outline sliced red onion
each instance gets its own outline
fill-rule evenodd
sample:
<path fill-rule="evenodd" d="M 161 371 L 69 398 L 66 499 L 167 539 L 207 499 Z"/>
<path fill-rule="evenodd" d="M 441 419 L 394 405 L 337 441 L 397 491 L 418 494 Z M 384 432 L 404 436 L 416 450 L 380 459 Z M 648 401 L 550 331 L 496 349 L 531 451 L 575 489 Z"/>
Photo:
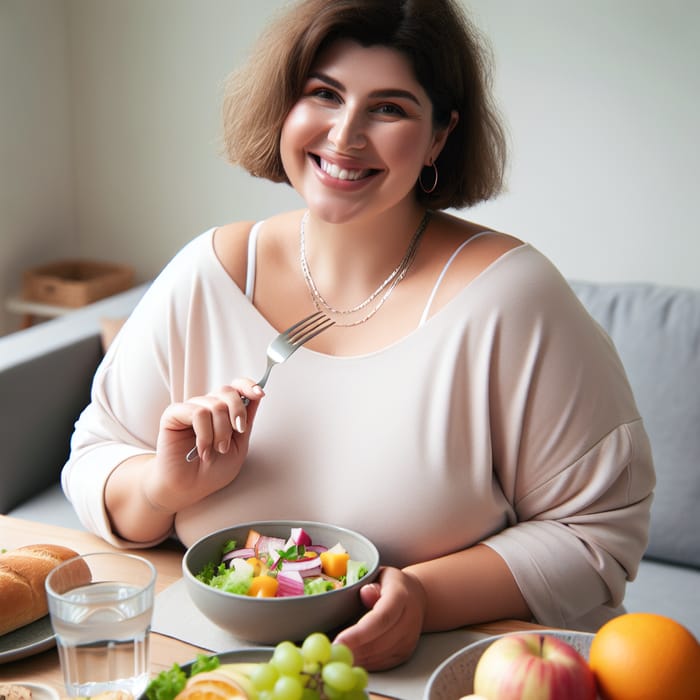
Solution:
<path fill-rule="evenodd" d="M 227 562 L 235 558 L 248 559 L 256 556 L 255 550 L 251 548 L 238 548 L 240 549 L 233 550 L 223 555 L 222 560 L 223 562 Z"/>
<path fill-rule="evenodd" d="M 304 577 L 315 575 L 319 575 L 321 572 L 321 563 L 319 557 L 312 557 L 298 560 L 286 560 L 282 562 L 281 569 L 282 572 L 286 572 L 297 571 Z"/>
<path fill-rule="evenodd" d="M 313 545 L 307 545 L 306 548 L 307 551 L 315 552 L 319 554 L 328 550 L 328 547 L 327 547 L 323 545 L 315 545 L 311 544 Z"/>
<path fill-rule="evenodd" d="M 278 584 L 277 597 L 282 597 L 299 596 L 304 594 L 304 586 L 303 579 L 298 571 L 281 571 L 277 577 Z"/>

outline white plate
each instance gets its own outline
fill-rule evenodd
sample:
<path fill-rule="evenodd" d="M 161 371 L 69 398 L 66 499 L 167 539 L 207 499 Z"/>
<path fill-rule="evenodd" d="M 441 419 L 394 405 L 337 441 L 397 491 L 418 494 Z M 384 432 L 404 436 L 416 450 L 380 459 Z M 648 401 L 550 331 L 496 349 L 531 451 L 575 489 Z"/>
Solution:
<path fill-rule="evenodd" d="M 0 636 L 0 664 L 24 658 L 42 652 L 55 646 L 55 637 L 49 616 L 47 615 L 34 622 Z"/>
<path fill-rule="evenodd" d="M 32 700 L 60 700 L 60 693 L 53 688 L 47 685 L 30 681 L 18 680 L 8 681 L 9 684 L 14 685 L 21 686 L 32 691 Z"/>
<path fill-rule="evenodd" d="M 447 658 L 431 675 L 427 684 L 425 693 L 424 700 L 454 700 L 473 692 L 473 676 L 478 661 L 485 650 L 492 642 L 501 637 L 522 634 L 522 632 L 515 632 L 488 637 L 471 644 Z M 556 630 L 531 630 L 536 633 L 555 636 L 568 643 L 581 654 L 584 658 L 588 659 L 590 645 L 594 635 L 590 633 Z"/>

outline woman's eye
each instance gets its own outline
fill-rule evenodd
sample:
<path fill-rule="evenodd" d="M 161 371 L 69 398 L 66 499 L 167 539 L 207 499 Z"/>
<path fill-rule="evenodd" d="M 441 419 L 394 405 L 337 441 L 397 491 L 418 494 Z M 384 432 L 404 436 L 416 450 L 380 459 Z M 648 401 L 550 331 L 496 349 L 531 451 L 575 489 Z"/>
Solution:
<path fill-rule="evenodd" d="M 309 92 L 310 96 L 315 97 L 322 100 L 336 100 L 336 94 L 331 90 L 327 88 L 323 87 L 313 89 Z"/>
<path fill-rule="evenodd" d="M 394 104 L 383 104 L 378 106 L 373 110 L 381 115 L 390 116 L 406 116 L 406 111 L 399 106 Z"/>

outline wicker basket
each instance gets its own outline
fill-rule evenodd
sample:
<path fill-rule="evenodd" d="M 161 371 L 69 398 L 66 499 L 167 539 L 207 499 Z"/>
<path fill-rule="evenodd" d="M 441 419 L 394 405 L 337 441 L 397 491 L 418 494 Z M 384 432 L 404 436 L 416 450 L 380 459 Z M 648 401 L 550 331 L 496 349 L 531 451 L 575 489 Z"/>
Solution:
<path fill-rule="evenodd" d="M 26 270 L 23 276 L 23 296 L 26 300 L 67 307 L 79 307 L 128 289 L 133 286 L 134 272 L 131 267 L 102 262 L 83 260 L 65 260 Z"/>

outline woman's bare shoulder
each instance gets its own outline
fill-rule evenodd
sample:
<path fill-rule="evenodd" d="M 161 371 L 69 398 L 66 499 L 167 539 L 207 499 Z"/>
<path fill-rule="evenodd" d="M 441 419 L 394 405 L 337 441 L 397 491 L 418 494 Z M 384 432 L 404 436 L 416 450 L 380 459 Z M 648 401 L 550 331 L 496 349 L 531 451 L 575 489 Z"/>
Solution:
<path fill-rule="evenodd" d="M 229 275 L 241 289 L 245 288 L 247 257 L 247 250 L 249 235 L 254 221 L 237 221 L 219 227 L 215 230 L 213 238 L 213 245 L 215 253 L 221 264 Z"/>
<path fill-rule="evenodd" d="M 450 214 L 442 213 L 435 217 L 436 233 L 431 258 L 434 263 L 429 275 L 432 280 L 441 279 L 432 304 L 432 313 L 435 313 L 497 260 L 510 251 L 524 244 L 516 237 L 491 228 Z"/>
<path fill-rule="evenodd" d="M 248 245 L 251 229 L 256 224 L 253 220 L 231 222 L 220 227 L 214 232 L 213 247 L 218 258 L 224 268 L 241 289 L 245 289 L 245 284 L 247 269 Z M 286 233 L 290 230 L 296 230 L 301 213 L 294 211 L 288 211 L 265 218 L 261 223 L 260 232 L 258 236 L 258 250 L 263 249 L 267 259 L 276 259 L 285 247 L 287 238 Z"/>
<path fill-rule="evenodd" d="M 485 248 L 492 248 L 496 250 L 506 250 L 517 247 L 523 244 L 522 240 L 513 235 L 476 222 L 461 218 L 452 214 L 443 212 L 438 216 L 439 225 L 445 235 L 456 240 L 469 240 L 476 237 L 483 243 Z M 479 234 L 492 234 L 483 236 Z"/>
<path fill-rule="evenodd" d="M 438 219 L 438 238 L 443 249 L 443 255 L 452 254 L 459 250 L 451 266 L 453 272 L 458 278 L 466 276 L 469 280 L 476 276 L 508 251 L 523 245 L 523 241 L 514 236 L 492 228 L 448 214 L 442 214 Z M 460 251 L 460 245 L 465 244 Z"/>

